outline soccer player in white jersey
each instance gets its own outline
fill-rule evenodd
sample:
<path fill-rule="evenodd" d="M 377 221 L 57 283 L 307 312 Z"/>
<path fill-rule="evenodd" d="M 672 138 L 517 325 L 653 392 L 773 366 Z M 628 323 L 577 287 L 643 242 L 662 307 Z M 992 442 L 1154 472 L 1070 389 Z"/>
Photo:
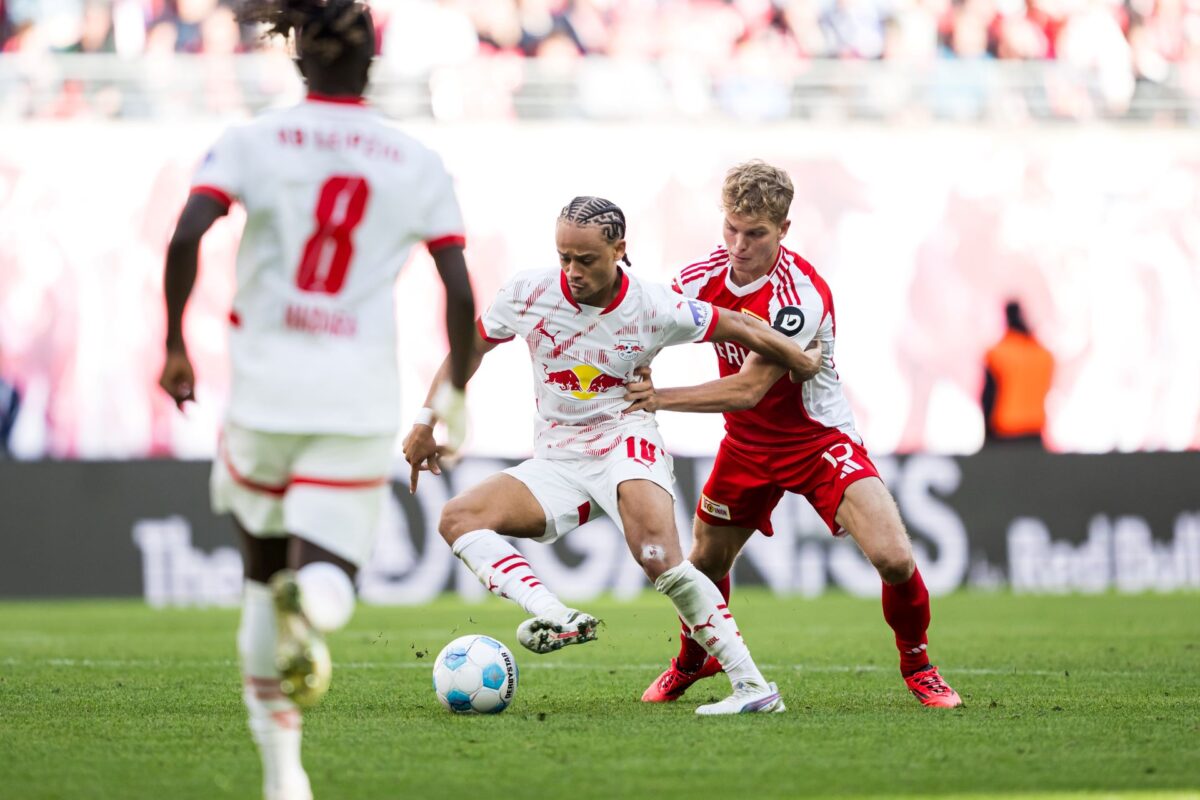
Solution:
<path fill-rule="evenodd" d="M 834 363 L 835 314 L 830 288 L 810 264 L 780 243 L 790 227 L 787 217 L 794 189 L 786 172 L 758 160 L 739 165 L 728 172 L 723 189 L 725 246 L 681 271 L 672 285 L 684 297 L 705 300 L 769 322 L 803 347 L 819 341 L 823 356 L 821 370 L 801 385 L 782 379 L 783 369 L 729 343 L 715 345 L 721 379 L 698 386 L 655 390 L 648 377 L 629 386 L 630 409 L 726 412 L 726 433 L 696 510 L 693 548 L 688 558 L 729 597 L 729 573 L 737 556 L 755 529 L 772 536 L 771 514 L 785 491 L 803 494 L 835 535 L 850 534 L 881 576 L 884 618 L 894 631 L 902 675 L 910 691 L 926 706 L 951 707 L 961 704 L 958 694 L 943 680 L 928 658 L 929 597 L 895 504 L 861 442 Z M 723 663 L 711 657 L 685 624 L 679 654 L 643 694 L 644 702 L 676 701 L 695 681 L 719 672 Z"/>
<path fill-rule="evenodd" d="M 331 662 L 321 634 L 346 624 L 354 604 L 353 576 L 368 558 L 394 452 L 399 397 L 393 300 L 395 279 L 413 244 L 427 245 L 447 290 L 447 322 L 450 341 L 449 378 L 436 403 L 461 439 L 462 397 L 473 340 L 474 306 L 463 254 L 463 225 L 450 178 L 438 157 L 366 106 L 362 98 L 375 48 L 374 26 L 366 7 L 353 0 L 246 3 L 241 20 L 267 21 L 275 33 L 292 37 L 309 92 L 307 101 L 230 129 L 218 140 L 199 169 L 167 254 L 165 278 L 168 331 L 161 385 L 180 405 L 193 398 L 194 377 L 183 338 L 183 310 L 195 279 L 200 238 L 235 200 L 245 207 L 247 220 L 237 259 L 237 288 L 231 313 L 232 392 L 211 483 L 214 510 L 233 513 L 243 544 L 246 580 L 238 641 L 250 727 L 261 754 L 268 800 L 308 800 L 312 793 L 300 759 L 300 707 L 316 702 L 328 688 Z"/>
<path fill-rule="evenodd" d="M 724 665 L 735 690 L 726 700 L 698 708 L 700 715 L 783 711 L 779 692 L 761 675 L 715 585 L 682 556 L 674 514 L 672 461 L 664 448 L 652 413 L 625 413 L 624 385 L 639 365 L 648 364 L 663 347 L 699 341 L 736 342 L 796 370 L 816 371 L 819 362 L 779 333 L 745 315 L 726 313 L 706 302 L 683 298 L 664 286 L 642 282 L 618 266 L 625 257 L 625 217 L 616 205 L 597 197 L 578 197 L 562 210 L 555 232 L 561 268 L 521 272 L 506 283 L 478 324 L 478 355 L 520 335 L 529 348 L 535 381 L 538 418 L 534 457 L 458 495 L 445 505 L 438 529 L 453 551 L 493 593 L 517 603 L 532 616 L 517 629 L 520 643 L 538 653 L 595 639 L 597 619 L 560 603 L 503 535 L 550 543 L 592 518 L 607 514 L 623 532 L 630 550 L 658 591 L 668 596 L 701 645 Z M 412 467 L 412 489 L 422 468 L 438 472 L 437 451 L 430 425 L 434 413 L 428 410 L 405 438 L 405 455 Z M 437 393 L 441 375 L 436 377 L 429 397 Z"/>

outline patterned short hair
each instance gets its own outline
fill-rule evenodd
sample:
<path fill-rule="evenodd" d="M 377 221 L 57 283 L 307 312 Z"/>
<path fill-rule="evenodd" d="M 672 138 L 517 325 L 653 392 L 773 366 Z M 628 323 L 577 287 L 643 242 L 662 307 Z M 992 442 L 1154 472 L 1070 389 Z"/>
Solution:
<path fill-rule="evenodd" d="M 722 202 L 725 210 L 742 216 L 769 220 L 776 225 L 780 225 L 786 220 L 795 192 L 790 178 L 784 170 L 770 165 L 758 158 L 737 165 L 727 172 L 722 191 Z"/>
<path fill-rule="evenodd" d="M 614 202 L 595 196 L 576 196 L 560 211 L 559 220 L 567 221 L 582 226 L 598 226 L 605 240 L 611 245 L 625 238 L 626 220 L 623 212 Z M 625 264 L 631 265 L 627 254 L 623 259 Z"/>

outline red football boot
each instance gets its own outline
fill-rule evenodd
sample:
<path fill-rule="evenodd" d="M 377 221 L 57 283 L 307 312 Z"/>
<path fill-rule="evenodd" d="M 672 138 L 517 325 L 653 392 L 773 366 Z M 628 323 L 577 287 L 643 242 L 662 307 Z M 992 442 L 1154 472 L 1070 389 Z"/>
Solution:
<path fill-rule="evenodd" d="M 960 697 L 941 677 L 936 666 L 930 665 L 905 677 L 905 682 L 912 694 L 918 698 L 923 705 L 931 707 L 953 708 L 962 705 L 962 701 Z"/>
<path fill-rule="evenodd" d="M 699 670 L 694 673 L 685 672 L 677 668 L 677 659 L 673 658 L 668 669 L 659 676 L 645 691 L 641 699 L 645 702 L 672 702 L 680 698 L 692 684 L 702 679 L 713 676 L 723 671 L 722 667 L 716 658 L 709 656 Z"/>

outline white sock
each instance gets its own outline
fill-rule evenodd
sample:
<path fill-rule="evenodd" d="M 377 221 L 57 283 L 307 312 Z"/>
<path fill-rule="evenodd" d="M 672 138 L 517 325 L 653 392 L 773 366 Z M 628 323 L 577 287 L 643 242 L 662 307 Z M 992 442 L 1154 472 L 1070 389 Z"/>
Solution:
<path fill-rule="evenodd" d="M 297 573 L 302 609 L 306 617 L 315 628 L 323 632 L 335 631 L 345 626 L 354 611 L 355 594 L 353 585 L 345 570 L 329 562 L 315 562 L 302 567 Z"/>
<path fill-rule="evenodd" d="M 712 656 L 718 659 L 735 688 L 739 682 L 765 687 L 767 683 L 755 664 L 739 632 L 735 621 L 717 587 L 687 559 L 662 574 L 655 582 L 655 588 L 672 600 L 680 617 L 692 629 L 692 638 Z"/>
<path fill-rule="evenodd" d="M 298 707 L 282 693 L 279 684 L 279 674 L 275 664 L 276 623 L 272 593 L 265 584 L 246 580 L 244 588 L 242 620 L 238 633 L 238 646 L 244 678 L 243 698 L 249 714 L 249 727 L 260 754 L 263 767 L 264 794 L 268 797 L 304 797 L 309 783 L 300 761 L 301 737 L 301 717 Z"/>
<path fill-rule="evenodd" d="M 541 583 L 526 560 L 518 550 L 494 531 L 485 529 L 470 532 L 457 539 L 452 546 L 452 552 L 467 565 L 489 591 L 496 595 L 513 601 L 533 616 L 564 617 L 568 611 L 567 607 Z"/>

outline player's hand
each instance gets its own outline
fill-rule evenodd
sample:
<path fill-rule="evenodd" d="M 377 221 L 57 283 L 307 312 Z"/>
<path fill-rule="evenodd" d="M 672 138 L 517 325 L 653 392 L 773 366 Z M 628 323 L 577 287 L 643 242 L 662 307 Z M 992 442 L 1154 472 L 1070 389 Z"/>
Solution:
<path fill-rule="evenodd" d="M 823 348 L 821 342 L 814 338 L 803 354 L 808 362 L 804 368 L 790 371 L 789 378 L 794 383 L 801 383 L 815 377 L 820 371 L 823 359 Z"/>
<path fill-rule="evenodd" d="M 434 438 L 432 427 L 422 424 L 415 424 L 405 438 L 402 444 L 404 457 L 411 466 L 409 492 L 415 494 L 420 472 L 429 471 L 436 476 L 442 474 L 440 461 L 446 450 L 445 447 L 438 446 Z"/>
<path fill-rule="evenodd" d="M 652 382 L 652 371 L 648 365 L 636 368 L 634 372 L 635 379 L 626 384 L 626 392 L 623 398 L 631 404 L 624 409 L 625 414 L 637 411 L 657 411 L 659 407 L 657 394 Z"/>
<path fill-rule="evenodd" d="M 465 439 L 467 428 L 467 415 L 465 401 L 465 390 L 457 388 L 447 381 L 441 384 L 432 399 L 431 406 L 438 419 L 442 420 L 446 426 L 447 448 L 452 451 L 458 451 Z"/>
<path fill-rule="evenodd" d="M 189 401 L 195 402 L 194 389 L 194 374 L 192 366 L 185 351 L 177 350 L 170 350 L 167 355 L 160 378 L 159 384 L 172 398 L 181 412 L 185 403 Z"/>

